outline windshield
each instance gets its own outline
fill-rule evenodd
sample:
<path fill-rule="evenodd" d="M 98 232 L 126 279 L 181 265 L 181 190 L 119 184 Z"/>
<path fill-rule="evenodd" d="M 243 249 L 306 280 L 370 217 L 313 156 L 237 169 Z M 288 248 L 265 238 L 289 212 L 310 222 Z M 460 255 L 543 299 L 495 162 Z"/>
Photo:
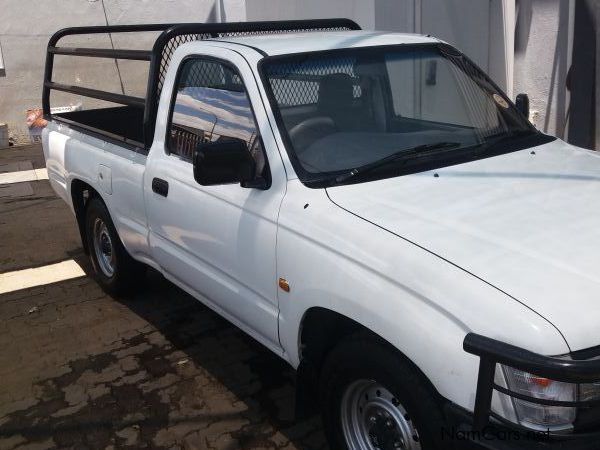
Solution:
<path fill-rule="evenodd" d="M 411 165 L 413 173 L 420 163 L 438 161 L 438 167 L 460 154 L 463 159 L 483 154 L 482 147 L 501 141 L 515 141 L 526 135 L 538 135 L 536 131 L 484 74 L 457 51 L 448 46 L 424 44 L 374 48 L 358 48 L 266 58 L 261 65 L 261 72 L 288 148 L 288 152 L 300 179 L 304 181 L 347 180 L 368 167 L 372 177 L 394 176 L 388 169 Z M 348 177 L 338 175 L 350 172 Z"/>

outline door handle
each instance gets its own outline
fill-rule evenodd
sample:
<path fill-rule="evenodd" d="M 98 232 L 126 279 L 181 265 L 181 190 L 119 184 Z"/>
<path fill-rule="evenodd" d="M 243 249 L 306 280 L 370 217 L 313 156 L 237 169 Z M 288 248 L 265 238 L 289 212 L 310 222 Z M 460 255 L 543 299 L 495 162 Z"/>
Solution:
<path fill-rule="evenodd" d="M 153 178 L 152 183 L 152 191 L 164 197 L 167 197 L 169 188 L 169 185 L 167 181 L 159 178 Z"/>

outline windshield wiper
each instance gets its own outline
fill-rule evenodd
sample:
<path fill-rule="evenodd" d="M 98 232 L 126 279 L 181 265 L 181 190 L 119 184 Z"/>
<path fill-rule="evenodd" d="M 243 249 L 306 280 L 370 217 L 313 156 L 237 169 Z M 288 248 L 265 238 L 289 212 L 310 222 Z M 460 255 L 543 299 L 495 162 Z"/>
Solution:
<path fill-rule="evenodd" d="M 406 160 L 410 157 L 419 156 L 427 156 L 445 149 L 454 149 L 462 144 L 458 142 L 440 142 L 432 144 L 424 144 L 411 148 L 401 150 L 391 154 L 383 158 L 353 169 L 346 173 L 340 175 L 335 178 L 335 183 L 342 183 L 356 177 L 361 176 L 376 169 L 401 160 Z"/>
<path fill-rule="evenodd" d="M 508 144 L 510 145 L 514 141 L 520 141 L 522 138 L 535 135 L 538 132 L 530 130 L 515 130 L 517 131 L 506 132 L 506 131 L 487 136 L 483 140 L 478 147 L 477 154 L 481 155 L 493 153 Z"/>
<path fill-rule="evenodd" d="M 529 135 L 535 134 L 535 131 L 528 129 L 524 130 L 506 131 L 501 132 L 485 137 L 483 143 L 487 145 L 487 146 L 491 146 L 508 141 L 519 138 Z"/>

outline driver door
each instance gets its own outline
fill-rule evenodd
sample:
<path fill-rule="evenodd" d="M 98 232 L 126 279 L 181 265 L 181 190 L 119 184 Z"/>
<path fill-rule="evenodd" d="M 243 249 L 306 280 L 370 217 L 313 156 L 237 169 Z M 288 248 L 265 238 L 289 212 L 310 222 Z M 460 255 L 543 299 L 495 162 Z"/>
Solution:
<path fill-rule="evenodd" d="M 176 75 L 169 74 L 175 85 L 175 92 L 170 101 L 167 123 L 163 127 L 165 139 L 152 147 L 146 174 L 146 201 L 150 232 L 149 238 L 153 256 L 166 276 L 272 349 L 280 352 L 277 321 L 278 315 L 276 264 L 276 240 L 278 211 L 285 191 L 285 177 L 265 113 L 261 106 L 258 89 L 246 61 L 236 53 L 230 51 L 226 61 L 210 55 L 188 57 L 182 60 Z M 216 142 L 233 138 L 243 140 L 256 160 L 257 175 L 268 179 L 268 189 L 243 188 L 238 184 L 203 186 L 194 180 L 192 158 L 195 147 L 201 142 Z M 219 49 L 219 55 L 223 56 L 224 49 Z"/>

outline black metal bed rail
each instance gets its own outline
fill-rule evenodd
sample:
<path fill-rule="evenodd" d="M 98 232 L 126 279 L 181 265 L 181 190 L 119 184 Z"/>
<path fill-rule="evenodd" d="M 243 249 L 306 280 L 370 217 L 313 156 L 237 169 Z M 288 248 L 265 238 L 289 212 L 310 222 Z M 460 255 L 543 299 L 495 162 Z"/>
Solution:
<path fill-rule="evenodd" d="M 48 52 L 56 55 L 85 56 L 89 57 L 126 59 L 133 60 L 150 61 L 152 55 L 151 51 L 145 50 L 135 50 L 105 49 L 78 47 L 75 48 L 71 47 L 48 47 Z"/>
<path fill-rule="evenodd" d="M 146 149 L 150 147 L 153 138 L 158 104 L 167 69 L 173 53 L 178 46 L 185 42 L 231 36 L 308 31 L 361 30 L 354 21 L 347 19 L 319 19 L 313 20 L 273 21 L 228 23 L 194 23 L 94 26 L 65 28 L 55 33 L 49 40 L 47 50 L 42 98 L 43 112 L 46 117 L 51 118 L 50 99 L 50 90 L 58 90 L 143 109 L 144 113 L 143 126 L 144 144 Z M 149 61 L 149 68 L 146 95 L 144 99 L 110 92 L 53 82 L 54 59 L 55 55 Z M 160 32 L 151 50 L 138 50 L 68 47 L 58 47 L 58 42 L 65 37 L 77 35 L 121 33 L 135 33 Z"/>
<path fill-rule="evenodd" d="M 68 85 L 54 82 L 45 82 L 46 86 L 50 89 L 67 92 L 89 97 L 108 101 L 134 107 L 144 108 L 147 101 L 143 98 L 130 96 L 103 91 L 79 86 Z"/>
<path fill-rule="evenodd" d="M 81 92 L 82 87 L 70 86 L 53 82 L 54 55 L 60 55 L 139 60 L 141 59 L 150 61 L 152 54 L 148 51 L 85 48 L 63 47 L 57 47 L 58 42 L 65 37 L 76 35 L 102 34 L 111 33 L 161 32 L 169 28 L 173 24 L 147 24 L 143 25 L 125 25 L 103 26 L 74 27 L 62 29 L 53 34 L 48 42 L 45 68 L 42 101 L 43 111 L 46 116 L 50 116 L 50 91 L 54 89 L 92 97 L 126 105 L 131 105 L 130 98 L 116 94 L 92 89 L 87 93 L 92 93 L 96 95 L 89 95 Z M 146 105 L 140 105 L 137 101 L 135 105 L 142 108 Z"/>
<path fill-rule="evenodd" d="M 480 357 L 476 396 L 475 403 L 473 429 L 482 431 L 488 424 L 492 414 L 491 407 L 493 392 L 495 390 L 515 398 L 547 406 L 578 407 L 600 406 L 600 400 L 576 401 L 559 401 L 540 399 L 515 392 L 496 384 L 494 378 L 497 364 L 502 364 L 543 378 L 566 383 L 580 384 L 600 382 L 600 360 L 577 360 L 543 356 L 515 346 L 474 333 L 468 333 L 464 340 L 463 347 L 465 351 Z"/>

